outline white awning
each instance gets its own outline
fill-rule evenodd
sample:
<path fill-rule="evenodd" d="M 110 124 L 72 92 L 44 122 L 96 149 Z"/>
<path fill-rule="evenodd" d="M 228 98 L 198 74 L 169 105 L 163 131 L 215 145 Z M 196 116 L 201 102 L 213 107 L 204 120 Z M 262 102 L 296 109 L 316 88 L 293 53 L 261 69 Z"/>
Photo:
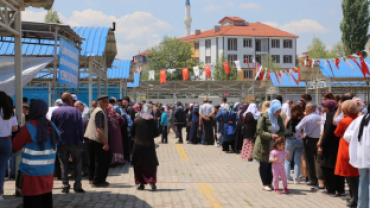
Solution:
<path fill-rule="evenodd" d="M 4 91 L 6 93 L 10 96 L 14 96 L 15 92 L 15 86 L 14 82 L 15 78 L 14 73 L 14 56 L 0 56 L 0 91 Z M 23 77 L 22 88 L 26 85 L 43 69 L 51 62 L 55 59 L 52 57 L 23 57 L 22 61 L 23 63 Z"/>

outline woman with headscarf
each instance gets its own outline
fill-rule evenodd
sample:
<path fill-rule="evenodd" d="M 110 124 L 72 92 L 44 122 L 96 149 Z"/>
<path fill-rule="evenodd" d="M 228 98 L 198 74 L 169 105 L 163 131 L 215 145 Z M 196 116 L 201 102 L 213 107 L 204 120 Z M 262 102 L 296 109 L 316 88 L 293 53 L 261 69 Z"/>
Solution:
<path fill-rule="evenodd" d="M 153 118 L 152 113 L 152 105 L 146 103 L 142 108 L 141 112 L 140 117 L 135 119 L 132 129 L 132 134 L 134 138 L 134 144 L 132 154 L 132 164 L 134 168 L 135 180 L 135 184 L 140 184 L 137 190 L 144 190 L 146 184 L 150 184 L 153 191 L 156 190 L 157 175 L 157 167 L 159 164 L 156 153 L 155 148 L 155 144 L 154 140 L 159 134 L 156 122 Z"/>
<path fill-rule="evenodd" d="M 249 161 L 253 161 L 252 155 L 254 147 L 254 140 L 256 133 L 257 121 L 260 117 L 260 112 L 259 112 L 255 103 L 251 103 L 248 108 L 246 112 L 243 113 L 244 117 L 243 122 L 243 144 L 242 153 L 241 155 L 242 159 L 246 159 Z"/>
<path fill-rule="evenodd" d="M 319 144 L 318 155 L 321 156 L 321 161 L 319 165 L 321 166 L 324 175 L 326 188 L 326 192 L 323 192 L 331 196 L 343 195 L 345 191 L 344 186 L 345 185 L 344 181 L 344 177 L 336 175 L 334 175 L 334 169 L 336 164 L 339 144 L 340 138 L 333 134 L 337 128 L 333 124 L 334 115 L 338 107 L 336 100 L 325 100 L 322 104 L 322 108 L 326 115 L 326 119 L 324 125 L 322 138 Z"/>
<path fill-rule="evenodd" d="M 270 105 L 268 112 L 262 114 L 257 123 L 257 136 L 253 153 L 253 158 L 260 162 L 259 171 L 263 186 L 262 190 L 272 191 L 272 181 L 273 177 L 272 172 L 272 165 L 269 161 L 269 154 L 275 140 L 283 136 L 285 132 L 285 127 L 283 123 L 282 119 L 280 115 L 281 111 L 281 104 L 279 100 L 273 100 Z"/>
<path fill-rule="evenodd" d="M 198 104 L 196 104 L 192 106 L 192 110 L 193 111 L 189 112 L 189 119 L 190 127 L 189 142 L 187 143 L 194 144 L 199 144 L 200 142 L 200 138 L 198 137 L 199 119 L 199 108 Z"/>
<path fill-rule="evenodd" d="M 370 151 L 369 153 L 370 145 L 370 113 L 366 114 L 367 115 L 360 116 L 351 123 L 345 132 L 343 138 L 346 142 L 350 143 L 349 148 L 349 162 L 353 167 L 358 168 L 360 176 L 359 181 L 362 181 L 359 185 L 358 196 L 358 201 L 357 208 L 366 208 L 370 207 Z M 369 109 L 370 111 L 370 104 Z"/>
<path fill-rule="evenodd" d="M 349 203 L 348 202 L 348 207 L 357 207 L 358 198 L 359 176 L 359 172 L 357 168 L 353 167 L 350 163 L 349 147 L 350 145 L 343 137 L 348 127 L 358 116 L 359 111 L 358 110 L 356 101 L 348 100 L 342 103 L 342 111 L 344 118 L 340 120 L 336 129 L 334 133 L 337 137 L 341 137 L 339 144 L 338 152 L 335 169 L 335 175 L 341 176 L 345 177 L 349 186 L 351 195 L 351 199 Z"/>
<path fill-rule="evenodd" d="M 117 165 L 124 164 L 125 162 L 123 152 L 122 136 L 121 132 L 121 128 L 125 123 L 125 121 L 120 114 L 116 113 L 116 112 L 113 105 L 109 103 L 109 106 L 107 110 L 108 124 L 108 138 L 110 149 L 111 154 L 110 163 L 112 165 Z"/>
<path fill-rule="evenodd" d="M 13 150 L 17 151 L 22 149 L 22 159 L 18 169 L 22 173 L 18 177 L 23 177 L 23 182 L 17 187 L 22 189 L 21 190 L 23 197 L 23 207 L 27 208 L 30 207 L 46 208 L 53 207 L 52 196 L 53 183 L 56 152 L 59 136 L 58 130 L 53 123 L 46 119 L 46 115 L 48 111 L 48 106 L 46 102 L 42 100 L 33 100 L 30 105 L 30 109 L 29 116 L 30 122 L 21 128 L 20 133 L 16 135 L 13 141 Z"/>
<path fill-rule="evenodd" d="M 241 104 L 242 103 L 239 102 L 235 103 L 233 111 L 235 112 L 237 117 L 236 126 L 236 130 L 235 137 L 236 135 L 235 142 L 235 146 L 234 148 L 236 153 L 239 154 L 242 149 L 243 141 L 242 131 L 243 123 L 243 114 L 241 114 L 242 109 L 241 108 Z"/>
<path fill-rule="evenodd" d="M 230 110 L 230 105 L 225 103 L 221 111 L 221 112 L 216 115 L 216 120 L 220 122 L 221 135 L 222 147 L 224 152 L 229 152 L 230 150 L 230 144 L 233 150 L 234 148 L 235 140 L 235 136 L 236 118 L 236 114 L 235 112 Z"/>
<path fill-rule="evenodd" d="M 141 105 L 139 104 L 134 105 L 133 107 L 135 114 L 135 118 L 138 118 L 140 115 L 141 109 Z"/>

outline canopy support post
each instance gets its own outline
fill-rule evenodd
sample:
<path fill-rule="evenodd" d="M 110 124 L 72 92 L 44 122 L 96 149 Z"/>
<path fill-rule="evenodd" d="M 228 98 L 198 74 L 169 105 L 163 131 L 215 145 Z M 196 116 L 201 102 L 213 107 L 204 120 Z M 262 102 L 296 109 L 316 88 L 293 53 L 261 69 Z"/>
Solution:
<path fill-rule="evenodd" d="M 55 92 L 55 88 L 57 76 L 57 66 L 58 56 L 57 52 L 58 48 L 58 29 L 56 26 L 54 36 L 54 53 L 53 70 L 52 87 L 51 96 L 51 100 L 54 101 L 57 99 L 58 95 L 56 97 Z M 58 92 L 59 94 L 59 90 L 58 88 Z"/>

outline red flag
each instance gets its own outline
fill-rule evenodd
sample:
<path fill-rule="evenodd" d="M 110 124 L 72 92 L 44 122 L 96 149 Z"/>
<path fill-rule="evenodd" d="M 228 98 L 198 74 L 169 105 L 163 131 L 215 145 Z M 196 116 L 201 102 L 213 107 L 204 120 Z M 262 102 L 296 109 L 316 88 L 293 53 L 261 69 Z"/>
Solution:
<path fill-rule="evenodd" d="M 333 72 L 331 64 L 329 60 L 327 60 L 328 65 L 329 64 L 331 71 L 333 75 L 334 78 L 335 76 Z"/>
<path fill-rule="evenodd" d="M 183 81 L 188 80 L 189 80 L 189 77 L 188 68 L 184 68 L 182 69 L 183 77 Z"/>
<path fill-rule="evenodd" d="M 320 60 L 316 60 L 317 63 L 321 64 Z"/>
<path fill-rule="evenodd" d="M 361 70 L 363 74 L 365 79 L 366 79 L 366 75 L 370 75 L 370 74 L 367 64 L 365 62 L 361 52 L 358 52 L 358 54 L 361 64 L 362 65 Z"/>
<path fill-rule="evenodd" d="M 166 70 L 160 70 L 160 84 L 165 84 L 166 82 Z"/>
<path fill-rule="evenodd" d="M 249 63 L 249 58 L 246 58 L 245 60 L 248 66 L 248 68 L 250 68 Z"/>
<path fill-rule="evenodd" d="M 355 59 L 351 56 L 347 56 L 347 57 L 357 64 L 357 65 L 362 71 L 360 64 L 358 63 L 356 59 Z"/>
<path fill-rule="evenodd" d="M 293 74 L 291 74 L 291 76 L 297 85 L 299 85 L 299 81 L 295 78 Z"/>
<path fill-rule="evenodd" d="M 300 63 L 303 65 L 301 66 L 305 66 L 305 62 Z"/>
<path fill-rule="evenodd" d="M 211 70 L 210 65 L 205 65 L 204 68 L 206 77 L 209 78 L 211 78 Z"/>
<path fill-rule="evenodd" d="M 223 65 L 224 69 L 226 73 L 226 74 L 230 74 L 230 70 L 229 63 L 228 62 L 224 62 Z"/>
<path fill-rule="evenodd" d="M 335 60 L 335 64 L 338 69 L 339 69 L 339 64 L 340 62 L 339 58 L 336 58 Z"/>
<path fill-rule="evenodd" d="M 261 73 L 261 74 L 258 80 L 258 81 L 262 81 L 264 76 L 264 70 L 262 68 Z"/>
<path fill-rule="evenodd" d="M 300 82 L 301 80 L 300 70 L 298 66 L 297 68 L 299 69 L 293 68 L 292 70 L 297 73 L 298 73 L 299 76 L 298 79 Z"/>
<path fill-rule="evenodd" d="M 270 69 L 268 69 L 268 80 L 272 79 L 270 77 Z"/>

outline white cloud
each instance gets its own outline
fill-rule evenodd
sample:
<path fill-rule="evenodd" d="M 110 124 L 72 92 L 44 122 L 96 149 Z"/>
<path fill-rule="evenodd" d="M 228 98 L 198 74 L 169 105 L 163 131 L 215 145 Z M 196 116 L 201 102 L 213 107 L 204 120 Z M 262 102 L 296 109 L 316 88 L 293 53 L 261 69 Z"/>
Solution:
<path fill-rule="evenodd" d="M 323 26 L 317 22 L 313 20 L 309 19 L 303 19 L 299 21 L 293 21 L 289 23 L 282 25 L 280 25 L 277 23 L 269 21 L 263 23 L 282 30 L 288 32 L 295 34 L 315 33 L 329 33 L 330 31 Z"/>
<path fill-rule="evenodd" d="M 338 12 L 334 9 L 333 9 L 328 12 L 331 14 L 336 14 Z"/>
<path fill-rule="evenodd" d="M 172 25 L 155 17 L 151 13 L 145 12 L 136 12 L 119 17 L 105 14 L 103 12 L 89 9 L 82 11 L 74 11 L 71 17 L 68 18 L 63 15 L 58 13 L 63 23 L 73 26 L 91 26 L 98 27 L 96 26 L 111 27 L 113 22 L 116 22 L 116 29 L 115 34 L 117 45 L 118 53 L 117 57 L 127 59 L 131 59 L 133 55 L 137 54 L 139 50 L 143 51 L 159 43 L 161 39 L 159 32 L 168 31 L 172 29 Z M 27 11 L 22 13 L 23 15 L 23 20 L 32 21 L 44 22 L 45 11 L 37 12 Z"/>
<path fill-rule="evenodd" d="M 251 10 L 260 11 L 260 12 L 264 10 L 264 9 L 257 4 L 253 3 L 241 3 L 239 6 L 240 9 L 247 10 Z"/>
<path fill-rule="evenodd" d="M 217 11 L 224 10 L 234 7 L 236 5 L 233 2 L 229 1 L 224 4 L 220 5 L 211 4 L 209 5 L 205 8 L 206 13 L 207 12 L 213 12 Z"/>

